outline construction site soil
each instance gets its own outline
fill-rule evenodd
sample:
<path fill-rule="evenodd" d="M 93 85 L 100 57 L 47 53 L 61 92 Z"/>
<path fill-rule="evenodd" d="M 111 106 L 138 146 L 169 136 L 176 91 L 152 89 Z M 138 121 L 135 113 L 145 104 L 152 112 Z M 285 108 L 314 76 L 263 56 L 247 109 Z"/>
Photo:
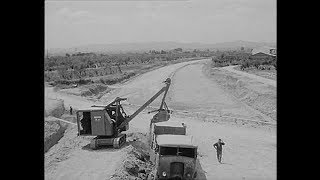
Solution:
<path fill-rule="evenodd" d="M 173 111 L 170 121 L 185 123 L 187 127 L 187 135 L 193 135 L 198 146 L 198 160 L 197 165 L 198 179 L 276 179 L 276 134 L 275 97 L 275 88 L 260 82 L 260 86 L 256 86 L 258 80 L 235 74 L 223 69 L 211 68 L 209 59 L 185 62 L 167 66 L 143 74 L 122 84 L 113 86 L 113 90 L 98 100 L 93 101 L 89 99 L 63 92 L 53 91 L 53 87 L 46 87 L 46 97 L 56 99 L 63 99 L 65 107 L 71 105 L 75 109 L 86 107 L 96 104 L 106 104 L 116 97 L 128 97 L 127 104 L 123 105 L 127 114 L 131 114 L 159 90 L 163 87 L 162 83 L 167 77 L 171 77 L 172 83 L 166 100 L 167 104 Z M 145 113 L 152 109 L 156 109 L 160 103 L 158 99 L 132 120 L 127 131 L 127 143 L 120 149 L 105 147 L 94 151 L 89 148 L 90 140 L 94 137 L 87 137 L 77 136 L 77 127 L 71 124 L 67 125 L 64 135 L 58 142 L 45 153 L 45 179 L 100 179 L 150 179 L 154 165 L 149 161 L 149 154 L 146 142 L 150 120 L 153 115 Z M 223 139 L 226 144 L 223 150 L 222 165 L 217 161 L 215 151 L 212 146 L 219 138 Z M 62 119 L 75 122 L 75 115 L 62 115 Z"/>
<path fill-rule="evenodd" d="M 44 116 L 46 117 L 48 116 L 59 117 L 63 114 L 64 114 L 65 109 L 64 102 L 62 99 L 54 99 L 46 97 L 45 102 L 45 112 Z"/>
<path fill-rule="evenodd" d="M 64 103 L 63 100 L 59 100 L 47 98 L 45 100 L 45 112 L 44 117 L 45 115 L 44 124 L 44 152 L 47 152 L 52 146 L 56 144 L 63 135 L 66 128 L 57 118 L 61 117 L 65 111 Z"/>
<path fill-rule="evenodd" d="M 58 142 L 63 135 L 66 128 L 66 127 L 61 124 L 59 120 L 56 120 L 56 118 L 50 116 L 45 118 L 44 129 L 44 152 L 46 152 L 54 145 Z"/>
<path fill-rule="evenodd" d="M 64 89 L 60 90 L 60 92 L 64 92 L 68 94 L 72 94 L 73 95 L 86 97 L 94 99 L 98 99 L 103 95 L 111 91 L 113 89 L 108 86 L 100 83 L 95 83 L 97 84 L 92 84 L 80 86 L 75 88 L 68 89 Z"/>
<path fill-rule="evenodd" d="M 125 147 L 125 151 L 126 151 L 125 155 L 121 160 L 119 166 L 115 171 L 115 172 L 110 178 L 110 180 L 119 180 L 123 179 L 138 180 L 144 180 L 148 179 L 151 180 L 151 176 L 150 175 L 154 166 L 150 160 L 150 156 L 149 151 L 147 140 L 147 136 L 146 134 L 138 133 L 129 133 L 127 137 L 127 146 Z"/>

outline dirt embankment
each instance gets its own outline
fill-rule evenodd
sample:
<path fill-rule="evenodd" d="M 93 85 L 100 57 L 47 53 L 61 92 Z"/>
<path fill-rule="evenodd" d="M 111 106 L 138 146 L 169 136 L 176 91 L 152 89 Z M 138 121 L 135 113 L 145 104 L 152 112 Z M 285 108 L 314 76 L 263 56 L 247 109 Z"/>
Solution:
<path fill-rule="evenodd" d="M 126 147 L 126 151 L 125 155 L 122 159 L 120 165 L 115 171 L 115 173 L 111 176 L 110 180 L 120 180 L 124 179 L 131 180 L 151 180 L 151 173 L 154 166 L 150 160 L 149 150 L 147 142 L 147 135 L 142 133 L 136 132 L 138 133 L 129 133 L 127 139 L 129 145 Z"/>
<path fill-rule="evenodd" d="M 62 116 L 62 113 L 63 115 L 65 111 L 64 102 L 64 101 L 60 99 L 56 99 L 46 98 L 45 101 L 45 117 L 52 116 L 58 118 Z"/>
<path fill-rule="evenodd" d="M 259 82 L 248 78 L 243 76 L 237 75 L 231 72 L 229 72 L 220 68 L 216 68 L 208 65 L 209 66 L 205 66 L 204 72 L 211 78 L 215 81 L 224 89 L 229 93 L 238 99 L 242 102 L 259 111 L 269 117 L 275 121 L 277 120 L 276 113 L 276 87 Z"/>
<path fill-rule="evenodd" d="M 65 124 L 60 122 L 57 118 L 59 118 L 63 115 L 65 111 L 64 104 L 63 100 L 56 100 L 47 98 L 46 100 L 45 98 L 45 109 L 44 130 L 44 152 L 46 152 L 54 145 L 60 140 L 63 135 L 66 128 Z"/>
<path fill-rule="evenodd" d="M 111 91 L 113 89 L 108 86 L 100 83 L 98 84 L 93 84 L 80 86 L 76 88 L 67 89 L 63 89 L 59 91 L 61 92 L 73 95 L 80 96 L 84 97 L 91 98 L 99 99 L 102 95 L 107 93 Z"/>
<path fill-rule="evenodd" d="M 67 127 L 65 124 L 60 123 L 60 122 L 57 118 L 50 116 L 46 118 L 45 117 L 44 128 L 45 132 L 44 143 L 44 152 L 46 152 L 61 139 Z"/>
<path fill-rule="evenodd" d="M 243 70 L 245 72 L 259 76 L 269 79 L 274 80 L 278 79 L 277 78 L 277 70 L 273 69 L 275 68 L 265 69 L 249 68 L 247 68 Z M 238 65 L 238 67 L 233 68 L 240 71 L 242 71 L 241 69 Z"/>

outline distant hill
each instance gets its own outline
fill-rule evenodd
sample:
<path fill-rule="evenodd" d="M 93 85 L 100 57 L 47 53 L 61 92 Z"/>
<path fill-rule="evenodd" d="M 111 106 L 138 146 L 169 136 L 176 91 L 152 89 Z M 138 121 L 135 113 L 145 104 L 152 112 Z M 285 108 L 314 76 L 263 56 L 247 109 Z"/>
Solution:
<path fill-rule="evenodd" d="M 202 50 L 206 49 L 215 50 L 234 50 L 242 48 L 240 47 L 249 48 L 255 48 L 263 46 L 267 46 L 276 47 L 276 43 L 259 42 L 255 42 L 243 41 L 239 41 L 227 42 L 210 44 L 202 43 L 190 43 L 168 42 L 157 42 L 135 43 L 130 43 L 108 44 L 94 44 L 74 47 L 65 49 L 61 48 L 57 48 L 49 49 L 49 54 L 59 54 L 64 55 L 65 53 L 86 52 L 104 53 L 135 52 L 146 52 L 150 50 L 171 50 L 175 48 L 181 48 L 184 50 L 190 50 L 197 49 Z"/>

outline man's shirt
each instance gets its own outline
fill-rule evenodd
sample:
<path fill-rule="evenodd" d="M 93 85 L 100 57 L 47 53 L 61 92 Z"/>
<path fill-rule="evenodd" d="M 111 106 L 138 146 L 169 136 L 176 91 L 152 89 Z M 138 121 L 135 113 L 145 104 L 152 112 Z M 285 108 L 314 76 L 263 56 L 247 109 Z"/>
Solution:
<path fill-rule="evenodd" d="M 213 145 L 213 146 L 217 148 L 217 151 L 222 151 L 222 145 L 225 145 L 225 143 L 221 142 L 222 143 L 218 142 Z"/>

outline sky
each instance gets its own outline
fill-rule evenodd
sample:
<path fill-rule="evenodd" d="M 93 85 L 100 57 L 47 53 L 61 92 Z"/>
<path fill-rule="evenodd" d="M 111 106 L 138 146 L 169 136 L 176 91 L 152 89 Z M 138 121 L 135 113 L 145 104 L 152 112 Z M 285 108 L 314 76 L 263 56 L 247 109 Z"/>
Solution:
<path fill-rule="evenodd" d="M 97 1 L 79 0 L 45 0 L 45 48 L 65 48 L 90 44 L 104 44 L 125 43 L 148 42 L 162 42 L 166 41 L 185 42 L 213 43 L 237 41 L 238 40 L 260 42 L 276 42 L 276 0 L 122 0 L 118 1 L 112 0 L 101 0 Z"/>

